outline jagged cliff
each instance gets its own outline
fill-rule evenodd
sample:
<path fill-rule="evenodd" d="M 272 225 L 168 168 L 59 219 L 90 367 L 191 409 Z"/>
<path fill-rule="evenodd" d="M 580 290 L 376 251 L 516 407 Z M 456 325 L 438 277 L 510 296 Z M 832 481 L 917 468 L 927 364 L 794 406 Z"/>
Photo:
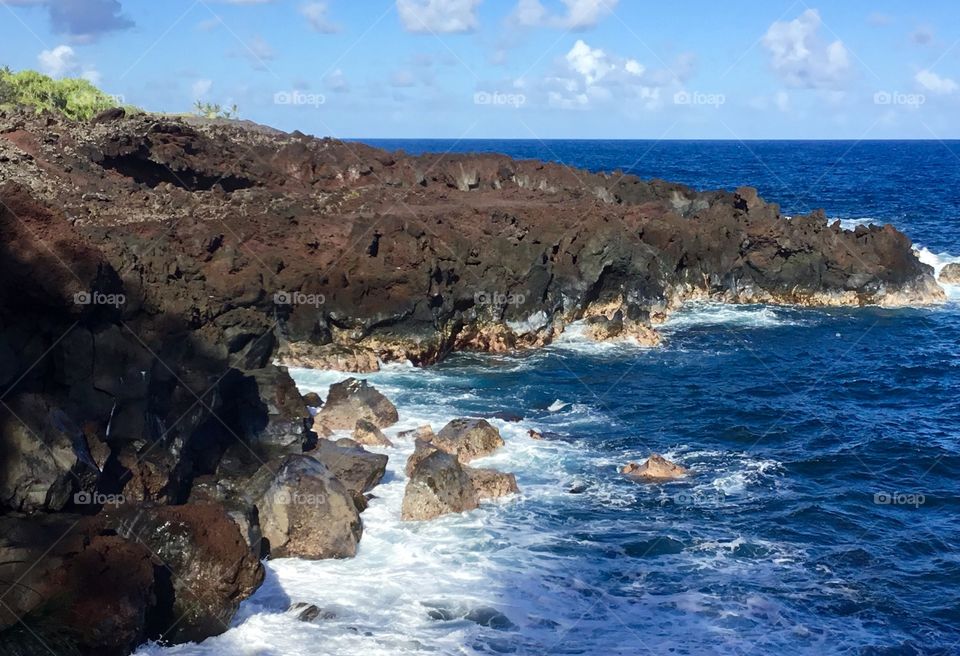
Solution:
<path fill-rule="evenodd" d="M 222 490 L 265 475 L 262 466 L 317 447 L 306 406 L 278 360 L 372 370 L 379 360 L 408 359 L 427 365 L 458 349 L 500 350 L 549 343 L 573 321 L 584 320 L 596 338 L 632 337 L 655 344 L 657 320 L 686 299 L 844 305 L 926 303 L 943 298 L 930 269 L 916 260 L 909 239 L 890 226 L 845 231 L 819 213 L 787 219 L 747 187 L 734 193 L 696 191 L 680 185 L 496 156 L 412 156 L 234 122 L 124 116 L 115 110 L 82 125 L 49 115 L 0 114 L 0 519 L 4 523 L 0 587 L 10 608 L 0 610 L 0 628 L 16 625 L 17 615 L 45 610 L 53 590 L 81 591 L 96 571 L 112 610 L 67 596 L 53 612 L 62 624 L 84 627 L 83 650 L 123 653 L 181 611 L 186 618 L 169 640 L 195 639 L 222 630 L 238 604 L 262 580 L 256 506 Z M 164 574 L 168 557 L 189 554 L 176 570 L 191 572 L 181 583 Z M 208 563 L 219 562 L 225 583 L 212 588 L 202 575 Z M 109 495 L 123 496 L 121 508 L 102 512 Z M 21 564 L 44 555 L 26 580 Z M 120 631 L 103 628 L 118 616 Z M 158 536 L 158 525 L 180 527 Z"/>

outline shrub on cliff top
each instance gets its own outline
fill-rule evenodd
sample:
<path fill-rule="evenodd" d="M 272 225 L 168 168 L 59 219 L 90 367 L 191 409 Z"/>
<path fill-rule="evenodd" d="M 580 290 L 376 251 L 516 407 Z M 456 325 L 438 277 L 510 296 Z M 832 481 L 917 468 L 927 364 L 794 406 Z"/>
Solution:
<path fill-rule="evenodd" d="M 38 111 L 56 111 L 73 120 L 87 120 L 104 110 L 121 104 L 116 98 L 105 93 L 85 79 L 67 78 L 56 80 L 33 70 L 26 70 L 15 73 L 5 67 L 0 70 L 0 106 L 20 105 L 34 108 Z"/>

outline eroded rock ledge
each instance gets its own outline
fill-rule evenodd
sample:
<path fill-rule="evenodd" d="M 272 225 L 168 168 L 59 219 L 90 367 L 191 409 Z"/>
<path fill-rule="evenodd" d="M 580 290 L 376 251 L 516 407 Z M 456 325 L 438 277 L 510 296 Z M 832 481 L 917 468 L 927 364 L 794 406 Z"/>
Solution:
<path fill-rule="evenodd" d="M 72 617 L 88 653 L 124 653 L 146 637 L 163 636 L 191 592 L 204 593 L 206 563 L 232 581 L 203 599 L 169 639 L 197 639 L 224 629 L 237 605 L 262 579 L 263 527 L 279 555 L 350 556 L 362 534 L 363 493 L 383 467 L 352 444 L 319 443 L 311 414 L 281 362 L 367 371 L 398 358 L 429 365 L 456 350 L 498 351 L 547 344 L 574 321 L 585 320 L 588 334 L 604 339 L 630 337 L 656 344 L 655 324 L 685 299 L 712 298 L 733 302 L 864 305 L 936 302 L 944 296 L 929 268 L 917 261 L 908 238 L 889 226 L 843 230 L 819 213 L 787 219 L 747 187 L 734 192 L 699 192 L 681 185 L 489 155 L 406 156 L 356 144 L 279 132 L 249 124 L 112 114 L 88 125 L 17 112 L 0 114 L 0 511 L 11 569 L 4 581 L 17 581 L 19 564 L 41 559 L 35 589 L 10 593 L 18 613 L 46 613 L 51 591 L 84 589 L 95 564 L 103 563 L 97 593 L 119 604 L 112 635 L 109 616 Z M 466 467 L 444 450 L 424 458 L 462 483 L 464 507 L 515 488 L 510 480 Z M 365 440 L 381 441 L 375 431 L 394 421 L 388 409 L 348 420 L 330 407 L 322 419 Z M 316 506 L 293 514 L 283 509 L 293 481 L 307 481 Z M 337 534 L 298 533 L 321 507 L 336 515 Z M 181 551 L 191 556 L 181 588 L 162 569 Z M 134 527 L 179 526 L 157 542 Z M 105 502 L 123 496 L 123 512 L 104 514 Z M 251 498 L 268 516 L 262 528 L 251 510 Z M 0 632 L 17 624 L 10 613 L 0 616 Z M 205 527 L 235 526 L 212 537 Z"/>

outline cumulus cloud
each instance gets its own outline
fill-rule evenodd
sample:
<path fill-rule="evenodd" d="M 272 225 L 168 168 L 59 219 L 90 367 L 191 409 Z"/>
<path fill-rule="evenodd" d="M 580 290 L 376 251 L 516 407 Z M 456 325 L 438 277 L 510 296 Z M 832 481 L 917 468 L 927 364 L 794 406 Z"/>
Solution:
<path fill-rule="evenodd" d="M 53 77 L 61 77 L 76 71 L 78 66 L 74 49 L 66 45 L 60 45 L 52 49 L 42 51 L 38 56 L 39 66 L 42 72 Z"/>
<path fill-rule="evenodd" d="M 925 69 L 918 72 L 915 77 L 915 81 L 925 90 L 940 95 L 946 95 L 954 93 L 960 89 L 960 85 L 955 80 L 941 76 L 929 70 Z"/>
<path fill-rule="evenodd" d="M 89 81 L 98 86 L 102 78 L 100 72 L 89 66 L 82 66 L 78 60 L 74 48 L 64 44 L 41 52 L 38 56 L 39 69 L 44 73 L 52 77 L 78 76 Z"/>
<path fill-rule="evenodd" d="M 408 31 L 416 33 L 462 33 L 474 31 L 478 26 L 477 8 L 483 0 L 397 0 L 396 4 L 399 16 L 404 27 Z"/>
<path fill-rule="evenodd" d="M 340 27 L 327 19 L 328 6 L 327 2 L 321 2 L 308 2 L 300 5 L 299 12 L 306 20 L 311 29 L 319 33 L 328 34 L 335 33 L 340 31 Z"/>
<path fill-rule="evenodd" d="M 826 45 L 818 36 L 822 22 L 819 12 L 814 9 L 809 9 L 794 20 L 773 23 L 762 40 L 762 44 L 770 54 L 772 68 L 790 86 L 800 88 L 826 89 L 838 87 L 847 77 L 851 69 L 849 53 L 840 39 Z"/>
<path fill-rule="evenodd" d="M 539 27 L 546 26 L 575 31 L 581 31 L 595 27 L 599 21 L 612 14 L 620 0 L 561 0 L 565 7 L 565 11 L 561 14 L 550 13 L 543 5 L 540 0 L 520 0 L 510 17 L 509 22 L 522 27 Z"/>
<path fill-rule="evenodd" d="M 659 107 L 662 103 L 662 90 L 666 87 L 677 87 L 682 82 L 669 71 L 650 70 L 637 60 L 618 56 L 603 49 L 591 46 L 581 39 L 574 44 L 561 61 L 559 69 L 545 79 L 543 83 L 547 102 L 550 106 L 567 109 L 586 108 L 611 102 L 623 103 L 648 109 Z"/>

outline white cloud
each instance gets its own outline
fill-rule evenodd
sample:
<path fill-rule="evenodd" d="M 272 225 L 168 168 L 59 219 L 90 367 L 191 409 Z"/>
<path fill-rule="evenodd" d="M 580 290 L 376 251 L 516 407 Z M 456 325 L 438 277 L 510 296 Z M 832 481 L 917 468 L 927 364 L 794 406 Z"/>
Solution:
<path fill-rule="evenodd" d="M 589 86 L 600 80 L 615 69 L 604 51 L 599 49 L 593 49 L 582 40 L 578 40 L 573 47 L 567 54 L 565 58 L 571 69 L 582 75 Z"/>
<path fill-rule="evenodd" d="M 551 14 L 539 0 L 520 0 L 508 21 L 522 27 L 540 27 L 545 26 L 574 31 L 580 31 L 595 27 L 599 21 L 612 14 L 620 0 L 562 0 L 566 9 L 563 14 Z"/>
<path fill-rule="evenodd" d="M 314 31 L 325 34 L 335 33 L 340 31 L 340 27 L 330 22 L 327 17 L 328 7 L 327 2 L 318 2 L 308 2 L 301 5 L 299 9 L 300 14 L 306 19 L 308 24 Z"/>
<path fill-rule="evenodd" d="M 213 82 L 209 79 L 197 79 L 192 85 L 191 89 L 194 99 L 202 99 L 208 94 L 212 87 Z"/>
<path fill-rule="evenodd" d="M 78 68 L 75 51 L 70 46 L 64 45 L 60 45 L 52 49 L 43 51 L 38 55 L 38 59 L 41 71 L 53 77 L 61 77 L 69 74 L 75 72 Z"/>
<path fill-rule="evenodd" d="M 924 89 L 933 93 L 945 95 L 953 93 L 960 89 L 960 85 L 953 79 L 942 77 L 929 70 L 925 69 L 918 72 L 915 77 L 915 81 Z"/>
<path fill-rule="evenodd" d="M 849 53 L 840 39 L 826 45 L 817 37 L 822 22 L 819 12 L 814 9 L 809 9 L 794 20 L 773 23 L 761 41 L 771 55 L 771 66 L 790 86 L 801 88 L 835 88 L 846 79 L 851 69 Z"/>
<path fill-rule="evenodd" d="M 678 87 L 681 80 L 670 71 L 649 70 L 637 60 L 620 57 L 602 49 L 592 47 L 583 40 L 578 40 L 564 57 L 558 70 L 542 81 L 549 106 L 566 109 L 585 109 L 604 104 L 632 109 L 656 109 L 662 105 L 662 90 L 668 87 Z"/>
<path fill-rule="evenodd" d="M 476 11 L 482 0 L 397 0 L 397 10 L 404 28 L 408 31 L 416 33 L 461 33 L 474 31 L 478 25 L 478 20 Z"/>
<path fill-rule="evenodd" d="M 100 86 L 102 81 L 102 75 L 98 70 L 94 69 L 85 69 L 81 75 L 81 78 L 85 79 L 95 86 Z"/>

